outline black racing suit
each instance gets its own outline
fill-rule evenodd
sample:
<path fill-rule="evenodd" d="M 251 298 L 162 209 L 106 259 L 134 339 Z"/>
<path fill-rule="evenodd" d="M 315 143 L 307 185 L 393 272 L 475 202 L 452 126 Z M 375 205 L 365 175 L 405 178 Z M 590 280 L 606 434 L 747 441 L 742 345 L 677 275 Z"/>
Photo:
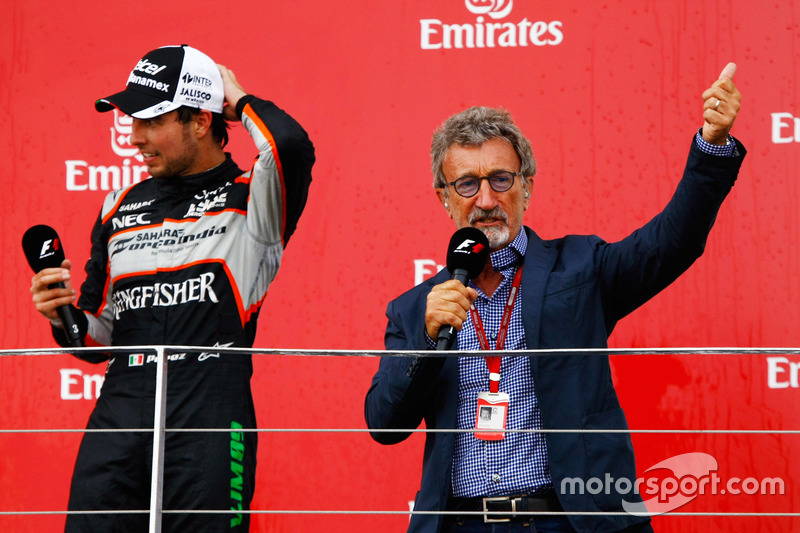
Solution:
<path fill-rule="evenodd" d="M 248 96 L 241 99 L 236 110 L 260 151 L 252 170 L 243 173 L 231 159 L 203 173 L 185 177 L 151 178 L 108 195 L 92 233 L 92 250 L 76 313 L 86 345 L 186 345 L 211 347 L 204 351 L 173 355 L 169 357 L 163 509 L 167 510 L 248 509 L 253 495 L 256 460 L 256 433 L 239 430 L 257 427 L 250 386 L 252 363 L 249 355 L 216 353 L 212 347 L 252 347 L 259 309 L 280 264 L 283 250 L 305 206 L 315 151 L 303 127 L 270 102 Z M 153 432 L 149 432 L 85 433 L 78 455 L 70 493 L 69 510 L 149 509 Z M 111 357 L 102 389 L 87 428 L 124 429 L 153 427 L 156 358 L 137 354 Z M 249 514 L 163 514 L 164 531 L 211 531 L 248 530 Z M 141 514 L 68 515 L 66 531 L 146 531 L 148 516 Z M 230 428 L 230 432 L 169 432 L 175 428 Z M 65 345 L 63 333 L 53 329 L 56 340 Z"/>

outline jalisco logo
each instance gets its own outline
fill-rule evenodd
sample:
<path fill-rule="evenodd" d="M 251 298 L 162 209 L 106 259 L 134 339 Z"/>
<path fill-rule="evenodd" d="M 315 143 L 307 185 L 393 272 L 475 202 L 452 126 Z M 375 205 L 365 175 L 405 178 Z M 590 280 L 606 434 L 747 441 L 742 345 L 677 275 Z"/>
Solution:
<path fill-rule="evenodd" d="M 185 86 L 181 88 L 180 95 L 185 97 L 189 100 L 201 103 L 209 101 L 212 97 L 210 93 L 201 89 L 212 87 L 212 82 L 209 78 L 193 75 L 187 72 L 180 78 Z M 200 87 L 200 89 L 194 89 L 186 86 Z"/>
<path fill-rule="evenodd" d="M 111 128 L 111 150 L 118 156 L 124 158 L 120 164 L 104 165 L 91 165 L 86 160 L 78 159 L 66 160 L 66 190 L 71 191 L 109 191 L 123 188 L 149 178 L 148 166 L 135 164 L 137 159 L 140 163 L 143 159 L 138 149 L 130 144 L 130 136 L 132 132 L 132 118 L 114 109 L 114 122 Z"/>
<path fill-rule="evenodd" d="M 488 22 L 484 15 L 493 20 L 501 20 L 510 14 L 513 7 L 513 0 L 465 0 L 465 5 L 468 11 L 476 16 L 475 23 L 445 23 L 441 20 L 432 18 L 420 19 L 420 45 L 423 50 L 510 47 L 545 46 L 555 46 L 561 44 L 564 38 L 561 21 L 539 21 L 531 22 L 526 16 L 517 22 Z"/>
<path fill-rule="evenodd" d="M 616 479 L 607 472 L 603 479 L 595 477 L 585 480 L 578 478 L 563 478 L 560 489 L 562 494 L 618 494 L 622 496 L 633 494 L 653 497 L 642 502 L 635 498 L 629 501 L 623 497 L 621 503 L 624 510 L 630 514 L 643 516 L 658 515 L 672 511 L 692 501 L 699 495 L 756 495 L 785 495 L 785 481 L 780 477 L 758 479 L 751 477 L 744 478 L 732 477 L 724 482 L 717 473 L 718 463 L 714 457 L 706 453 L 692 452 L 671 457 L 649 468 L 645 473 L 663 470 L 669 471 L 669 475 L 659 477 L 652 475 L 646 479 L 640 477 L 634 481 L 623 477 Z"/>

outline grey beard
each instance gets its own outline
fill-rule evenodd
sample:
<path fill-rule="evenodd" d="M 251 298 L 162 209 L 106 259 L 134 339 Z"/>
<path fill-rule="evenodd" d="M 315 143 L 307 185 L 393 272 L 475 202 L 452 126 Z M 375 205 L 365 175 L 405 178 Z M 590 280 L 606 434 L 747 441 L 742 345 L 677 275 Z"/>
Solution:
<path fill-rule="evenodd" d="M 485 210 L 476 207 L 469 215 L 468 220 L 471 226 L 479 219 L 484 218 L 497 218 L 502 220 L 505 224 L 499 227 L 483 227 L 479 228 L 487 237 L 491 250 L 497 250 L 504 246 L 508 242 L 510 235 L 508 224 L 508 216 L 500 207 L 496 207 L 491 210 Z"/>

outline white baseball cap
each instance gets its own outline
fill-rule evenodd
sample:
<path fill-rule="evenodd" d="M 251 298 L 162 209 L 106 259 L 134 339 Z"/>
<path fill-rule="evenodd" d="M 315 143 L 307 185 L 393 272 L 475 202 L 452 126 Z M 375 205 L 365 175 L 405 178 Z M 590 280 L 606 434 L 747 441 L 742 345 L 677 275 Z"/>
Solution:
<path fill-rule="evenodd" d="M 105 112 L 117 108 L 126 114 L 139 119 L 152 118 L 185 106 L 221 113 L 225 99 L 223 81 L 216 63 L 208 56 L 198 50 L 187 45 L 161 47 L 150 52 L 139 61 L 129 75 L 125 90 L 107 97 L 99 99 L 95 102 L 96 111 Z"/>

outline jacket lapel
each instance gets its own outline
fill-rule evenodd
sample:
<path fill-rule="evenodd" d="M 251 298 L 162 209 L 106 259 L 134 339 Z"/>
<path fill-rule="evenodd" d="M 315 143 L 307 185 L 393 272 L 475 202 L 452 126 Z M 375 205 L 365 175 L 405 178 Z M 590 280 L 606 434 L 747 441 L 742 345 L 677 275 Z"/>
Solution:
<path fill-rule="evenodd" d="M 528 243 L 523 265 L 522 284 L 522 317 L 527 347 L 529 349 L 538 349 L 545 288 L 550 273 L 554 266 L 558 251 L 548 243 L 544 241 L 530 229 L 525 227 L 528 238 Z M 538 379 L 538 362 L 539 358 L 535 356 L 531 358 L 531 372 L 535 384 Z"/>

